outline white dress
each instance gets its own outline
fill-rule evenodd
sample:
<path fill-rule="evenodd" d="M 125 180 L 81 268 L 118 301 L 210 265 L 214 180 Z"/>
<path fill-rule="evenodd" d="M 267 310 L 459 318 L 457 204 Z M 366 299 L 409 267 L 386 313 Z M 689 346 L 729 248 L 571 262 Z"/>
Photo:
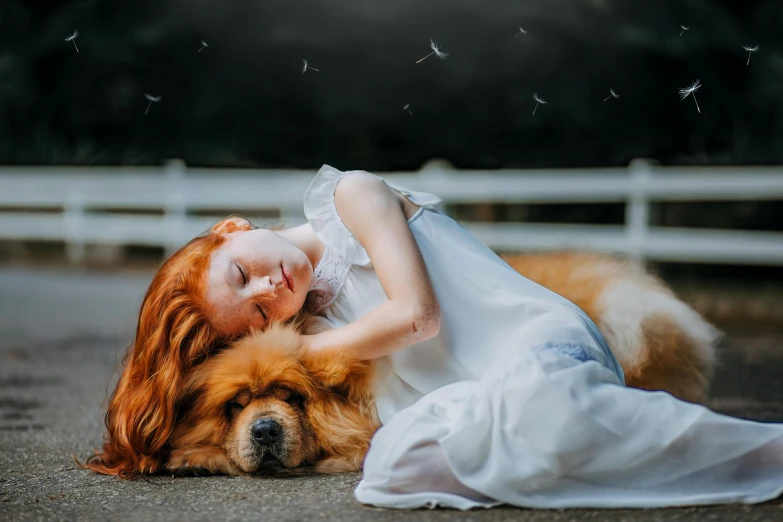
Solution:
<path fill-rule="evenodd" d="M 570 301 L 521 276 L 470 233 L 432 206 L 441 201 L 434 195 L 402 189 L 386 183 L 421 207 L 408 223 L 424 259 L 443 313 L 438 336 L 377 360 L 376 399 L 382 427 L 373 438 L 355 496 L 362 503 L 395 508 L 447 506 L 462 509 L 506 503 L 526 507 L 650 507 L 739 502 L 754 503 L 777 497 L 783 490 L 783 425 L 742 421 L 678 400 L 664 392 L 648 392 L 624 387 L 623 372 L 593 322 Z M 324 165 L 308 188 L 304 198 L 305 215 L 327 250 L 314 272 L 314 288 L 319 290 L 318 313 L 338 327 L 357 320 L 387 299 L 365 250 L 342 222 L 334 204 L 334 191 L 341 178 L 348 174 Z"/>

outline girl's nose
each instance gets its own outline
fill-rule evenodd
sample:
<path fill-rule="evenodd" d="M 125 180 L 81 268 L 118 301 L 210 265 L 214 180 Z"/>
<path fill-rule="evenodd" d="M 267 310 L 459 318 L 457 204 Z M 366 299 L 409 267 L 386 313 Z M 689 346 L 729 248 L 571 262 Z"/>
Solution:
<path fill-rule="evenodd" d="M 277 295 L 277 288 L 270 276 L 266 276 L 262 278 L 259 278 L 255 292 L 256 295 L 267 299 L 275 298 Z"/>

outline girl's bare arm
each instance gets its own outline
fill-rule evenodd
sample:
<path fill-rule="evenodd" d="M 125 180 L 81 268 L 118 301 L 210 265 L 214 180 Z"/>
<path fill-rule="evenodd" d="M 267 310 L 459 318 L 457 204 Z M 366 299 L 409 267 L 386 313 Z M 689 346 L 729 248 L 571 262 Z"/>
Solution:
<path fill-rule="evenodd" d="M 338 350 L 362 360 L 384 356 L 407 346 L 429 339 L 437 334 L 440 326 L 440 308 L 421 253 L 410 229 L 398 195 L 378 178 L 365 173 L 354 173 L 341 179 L 335 191 L 335 205 L 342 221 L 368 253 L 388 300 L 360 319 L 343 327 L 303 337 L 310 350 Z"/>

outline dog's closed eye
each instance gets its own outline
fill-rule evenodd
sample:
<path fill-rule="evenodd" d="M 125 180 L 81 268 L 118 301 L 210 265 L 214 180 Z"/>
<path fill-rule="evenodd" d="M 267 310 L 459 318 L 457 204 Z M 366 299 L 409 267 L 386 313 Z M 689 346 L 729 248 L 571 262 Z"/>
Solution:
<path fill-rule="evenodd" d="M 303 408 L 305 403 L 306 399 L 304 395 L 298 392 L 285 387 L 279 387 L 278 390 L 278 397 L 284 401 L 288 404 L 294 407 L 299 409 Z"/>
<path fill-rule="evenodd" d="M 288 397 L 285 402 L 294 407 L 299 408 L 304 408 L 305 398 L 303 395 L 295 393 L 291 393 Z"/>
<path fill-rule="evenodd" d="M 241 392 L 231 400 L 226 403 L 226 414 L 229 418 L 241 411 L 250 401 L 250 393 L 246 390 Z"/>
<path fill-rule="evenodd" d="M 239 401 L 233 400 L 226 403 L 226 414 L 229 418 L 235 415 L 244 409 L 244 407 Z"/>

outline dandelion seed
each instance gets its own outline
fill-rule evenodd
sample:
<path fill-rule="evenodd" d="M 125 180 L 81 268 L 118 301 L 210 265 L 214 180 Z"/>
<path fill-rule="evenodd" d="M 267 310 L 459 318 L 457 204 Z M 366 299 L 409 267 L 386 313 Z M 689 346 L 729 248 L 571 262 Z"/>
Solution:
<path fill-rule="evenodd" d="M 526 34 L 527 34 L 527 30 L 526 32 L 522 27 L 519 27 L 519 31 L 515 36 L 515 38 L 521 35 Z"/>
<path fill-rule="evenodd" d="M 679 36 L 682 36 L 682 34 L 690 29 L 690 27 L 689 26 L 681 25 L 680 26 L 682 29 L 681 34 L 680 32 Z"/>
<path fill-rule="evenodd" d="M 308 69 L 320 72 L 319 69 L 317 69 L 313 68 L 308 65 L 308 60 L 304 59 L 302 60 L 303 64 L 302 73 L 303 75 Z"/>
<path fill-rule="evenodd" d="M 689 95 L 693 94 L 693 98 L 697 106 L 697 110 L 700 114 L 700 109 L 697 102 L 695 92 L 699 90 L 702 86 L 699 79 L 692 83 L 689 87 L 679 89 L 679 92 L 681 100 L 686 99 Z"/>
<path fill-rule="evenodd" d="M 72 35 L 64 39 L 65 42 L 72 42 L 77 52 L 79 54 L 79 50 L 75 42 L 76 37 L 77 38 L 79 34 L 78 30 L 75 29 Z"/>
<path fill-rule="evenodd" d="M 752 47 L 748 46 L 744 46 L 743 49 L 749 52 L 748 60 L 746 64 L 747 65 L 749 65 L 749 61 L 751 56 L 753 52 L 758 52 L 760 48 L 757 44 L 756 46 Z"/>
<path fill-rule="evenodd" d="M 203 49 L 208 47 L 208 45 L 205 41 L 201 40 L 202 47 L 200 48 L 198 52 L 200 53 Z"/>
<path fill-rule="evenodd" d="M 547 104 L 547 102 L 538 96 L 535 92 L 533 98 L 535 102 L 536 100 L 536 106 L 533 111 L 532 115 L 535 115 L 535 113 L 539 104 Z"/>
<path fill-rule="evenodd" d="M 417 64 L 421 62 L 430 56 L 434 54 L 443 61 L 449 54 L 445 52 L 440 51 L 438 47 L 437 42 L 431 39 L 430 42 L 431 42 L 430 47 L 433 51 L 427 55 L 416 62 Z"/>
<path fill-rule="evenodd" d="M 410 109 L 410 102 L 403 107 L 403 110 L 407 111 L 409 114 L 413 115 L 412 111 Z"/>
<path fill-rule="evenodd" d="M 152 104 L 161 102 L 162 98 L 162 96 L 155 96 L 148 94 L 145 93 L 145 97 L 149 102 L 144 114 L 147 115 L 148 112 Z"/>
<path fill-rule="evenodd" d="M 610 99 L 611 98 L 619 98 L 619 94 L 615 93 L 615 92 L 611 87 L 610 89 L 610 96 L 609 96 L 603 100 L 604 102 Z"/>

